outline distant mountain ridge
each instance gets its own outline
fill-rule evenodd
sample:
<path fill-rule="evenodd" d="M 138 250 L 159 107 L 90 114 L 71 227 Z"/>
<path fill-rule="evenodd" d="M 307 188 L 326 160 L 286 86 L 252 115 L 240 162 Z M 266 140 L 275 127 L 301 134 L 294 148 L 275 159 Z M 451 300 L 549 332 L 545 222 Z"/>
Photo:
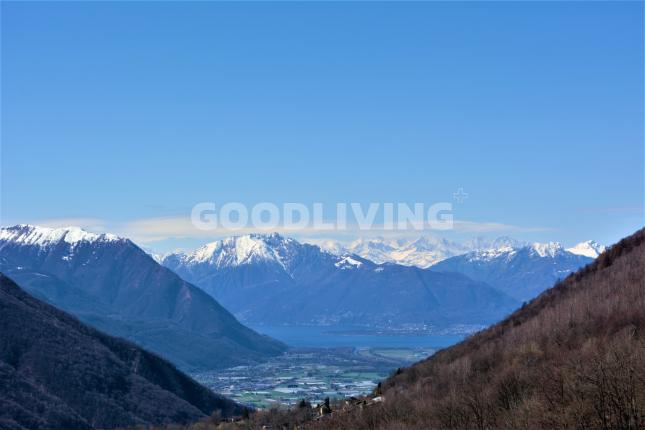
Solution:
<path fill-rule="evenodd" d="M 355 254 L 379 264 L 386 263 L 394 263 L 409 266 L 414 266 L 422 268 L 426 268 L 439 261 L 448 257 L 468 252 L 470 249 L 467 245 L 461 244 L 444 239 L 430 236 L 425 236 L 413 240 L 374 238 L 370 239 L 364 238 L 359 238 L 347 244 L 332 240 L 314 241 L 313 243 L 325 250 L 337 255 L 350 254 Z"/>
<path fill-rule="evenodd" d="M 211 294 L 244 321 L 255 324 L 353 324 L 361 322 L 365 324 L 435 324 L 459 319 L 449 306 L 459 306 L 455 296 L 447 307 L 447 296 L 440 300 L 432 295 L 445 293 L 447 287 L 431 288 L 450 283 L 463 286 L 466 281 L 455 274 L 461 274 L 477 282 L 483 283 L 520 302 L 530 299 L 566 275 L 591 261 L 589 257 L 573 254 L 556 242 L 527 244 L 505 236 L 494 240 L 476 239 L 459 246 L 445 240 L 386 241 L 382 240 L 357 241 L 352 248 L 360 253 L 344 252 L 333 243 L 325 243 L 338 253 L 324 251 L 317 247 L 275 234 L 266 235 L 256 234 L 233 237 L 210 243 L 192 252 L 170 253 L 160 260 L 163 264 Z M 377 264 L 359 254 L 381 259 L 396 246 L 416 250 L 407 255 L 408 262 L 412 261 L 414 253 L 424 248 L 436 256 L 472 247 L 483 249 L 464 253 L 436 262 L 427 269 L 388 263 Z M 462 309 L 464 320 L 474 321 L 477 313 L 474 301 Z M 480 306 L 497 305 L 501 298 L 481 298 Z M 438 272 L 444 273 L 445 279 L 432 278 Z M 392 312 L 395 303 L 400 312 Z M 496 312 L 479 312 L 480 316 Z M 467 293 L 454 291 L 454 295 Z"/>
<path fill-rule="evenodd" d="M 130 426 L 193 421 L 218 411 L 224 416 L 241 413 L 241 407 L 233 402 L 213 393 L 176 369 L 168 362 L 126 341 L 106 335 L 81 323 L 75 318 L 29 295 L 11 280 L 0 273 L 0 380 L 0 429 L 101 429 Z"/>
<path fill-rule="evenodd" d="M 78 317 L 85 322 L 110 334 L 126 338 L 165 357 L 184 369 L 191 370 L 213 369 L 257 362 L 283 351 L 285 346 L 274 340 L 258 334 L 242 325 L 210 296 L 157 263 L 130 240 L 110 235 L 89 233 L 77 228 L 52 229 L 26 225 L 0 229 L 0 269 L 17 281 L 30 293 Z"/>
<path fill-rule="evenodd" d="M 544 244 L 523 242 L 504 235 L 493 240 L 480 237 L 474 238 L 461 243 L 433 236 L 422 236 L 412 240 L 399 239 L 371 238 L 373 239 L 360 238 L 348 243 L 332 240 L 312 240 L 311 243 L 317 245 L 322 249 L 337 255 L 350 254 L 355 254 L 379 264 L 387 262 L 423 268 L 428 268 L 446 259 L 472 252 L 509 248 L 520 248 L 533 245 L 538 247 Z M 574 254 L 587 256 L 593 258 L 597 257 L 605 248 L 594 241 L 586 241 L 565 250 Z"/>
<path fill-rule="evenodd" d="M 488 284 L 521 301 L 528 301 L 552 285 L 559 280 L 564 278 L 581 267 L 593 261 L 593 259 L 584 255 L 575 254 L 563 248 L 561 244 L 554 242 L 544 244 L 538 243 L 517 247 L 505 246 L 500 248 L 475 251 L 449 258 L 434 265 L 429 269 L 437 271 L 460 273 L 471 278 Z"/>
<path fill-rule="evenodd" d="M 375 325 L 426 324 L 481 323 L 495 321 L 516 304 L 514 300 L 486 285 L 457 274 L 443 274 L 395 264 L 378 264 L 354 254 L 336 255 L 322 250 L 317 246 L 306 244 L 275 234 L 253 234 L 228 238 L 208 244 L 191 253 L 166 254 L 161 263 L 209 293 L 245 322 L 260 324 L 346 324 Z"/>
<path fill-rule="evenodd" d="M 567 248 L 567 251 L 577 255 L 585 256 L 591 258 L 596 258 L 606 250 L 606 246 L 598 244 L 598 243 L 592 240 L 582 242 L 570 248 Z"/>

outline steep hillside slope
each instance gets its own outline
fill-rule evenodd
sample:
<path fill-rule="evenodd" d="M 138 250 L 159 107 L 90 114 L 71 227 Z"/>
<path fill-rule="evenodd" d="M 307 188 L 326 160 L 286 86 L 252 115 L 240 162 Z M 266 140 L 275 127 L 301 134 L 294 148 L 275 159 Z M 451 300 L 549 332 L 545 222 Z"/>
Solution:
<path fill-rule="evenodd" d="M 0 229 L 0 269 L 33 295 L 64 310 L 73 314 L 85 322 L 112 335 L 126 338 L 168 359 L 185 370 L 211 369 L 251 363 L 279 353 L 284 349 L 284 345 L 247 328 L 210 296 L 160 265 L 129 240 L 109 235 L 96 235 L 76 228 L 54 229 L 22 225 Z"/>
<path fill-rule="evenodd" d="M 503 321 L 453 347 L 448 348 L 384 381 L 381 388 L 383 401 L 362 408 L 350 407 L 308 425 L 314 428 L 329 429 L 579 429 L 643 429 L 645 423 L 645 229 L 609 248 L 595 261 L 550 289 Z"/>
<path fill-rule="evenodd" d="M 88 327 L 69 315 L 29 295 L 8 278 L 0 273 L 0 429 L 75 429 L 108 428 L 138 424 L 149 424 L 195 420 L 219 410 L 224 416 L 241 412 L 238 405 L 207 390 L 164 360 L 123 340 L 111 337 Z"/>

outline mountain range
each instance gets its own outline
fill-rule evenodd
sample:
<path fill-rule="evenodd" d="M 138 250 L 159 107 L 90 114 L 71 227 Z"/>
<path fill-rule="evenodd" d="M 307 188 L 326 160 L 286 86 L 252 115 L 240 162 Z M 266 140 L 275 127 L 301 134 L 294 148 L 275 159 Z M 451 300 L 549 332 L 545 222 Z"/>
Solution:
<path fill-rule="evenodd" d="M 258 362 L 283 351 L 285 346 L 240 324 L 235 317 L 210 296 L 160 265 L 130 240 L 107 234 L 93 234 L 77 228 L 53 229 L 26 225 L 0 229 L 0 269 L 33 295 L 77 317 L 83 321 L 109 334 L 128 339 L 168 359 L 184 370 L 214 369 Z"/>
<path fill-rule="evenodd" d="M 162 264 L 209 293 L 243 321 L 256 324 L 297 325 L 305 324 L 328 325 L 355 325 L 386 326 L 410 324 L 424 325 L 483 324 L 494 321 L 512 309 L 517 303 L 514 299 L 481 282 L 474 281 L 460 274 L 443 273 L 390 263 L 378 264 L 356 255 L 336 255 L 322 250 L 317 246 L 306 244 L 275 234 L 265 235 L 254 234 L 228 238 L 208 244 L 190 253 L 173 253 L 162 258 Z"/>
<path fill-rule="evenodd" d="M 68 430 L 101 429 L 194 421 L 216 412 L 223 416 L 239 414 L 242 408 L 233 402 L 215 394 L 183 374 L 167 361 L 126 341 L 109 336 L 87 326 L 71 316 L 29 295 L 11 280 L 0 273 L 0 390 L 0 428 L 10 430 L 35 429 Z"/>
<path fill-rule="evenodd" d="M 472 252 L 446 259 L 437 263 L 430 268 L 435 271 L 460 273 L 472 279 L 484 282 L 520 301 L 527 301 L 535 297 L 543 291 L 579 268 L 593 261 L 590 256 L 575 254 L 565 249 L 559 243 L 551 243 L 543 244 L 535 243 L 530 245 L 518 246 L 508 246 Z M 579 245 L 576 250 L 591 255 L 592 248 L 583 248 Z"/>
<path fill-rule="evenodd" d="M 504 248 L 520 248 L 533 244 L 505 236 L 492 239 L 476 237 L 461 243 L 438 237 L 428 235 L 409 240 L 404 239 L 368 238 L 359 238 L 348 243 L 335 240 L 310 240 L 310 243 L 317 245 L 322 249 L 337 255 L 355 254 L 379 264 L 387 262 L 416 267 L 427 268 L 451 257 L 466 254 L 470 252 Z M 606 248 L 594 241 L 585 241 L 565 250 L 574 254 L 595 258 Z"/>
<path fill-rule="evenodd" d="M 183 369 L 194 370 L 252 363 L 282 351 L 284 346 L 241 325 L 235 318 L 252 325 L 333 325 L 379 327 L 409 326 L 446 328 L 457 325 L 486 325 L 501 318 L 521 302 L 529 299 L 589 261 L 590 257 L 576 255 L 556 244 L 525 244 L 506 237 L 490 241 L 478 239 L 459 245 L 444 239 L 423 238 L 408 242 L 360 241 L 354 243 L 351 248 L 380 260 L 395 247 L 408 250 L 407 261 L 434 262 L 430 269 L 388 262 L 377 263 L 356 253 L 338 254 L 276 234 L 255 234 L 232 237 L 210 243 L 192 252 L 177 252 L 153 259 L 129 240 L 106 234 L 98 235 L 74 228 L 53 229 L 22 225 L 0 230 L 0 267 L 33 294 L 77 316 L 86 322 L 111 334 L 127 338 L 171 360 Z M 576 247 L 576 252 L 589 254 L 599 247 L 590 242 Z M 486 250 L 464 252 L 473 248 Z"/>

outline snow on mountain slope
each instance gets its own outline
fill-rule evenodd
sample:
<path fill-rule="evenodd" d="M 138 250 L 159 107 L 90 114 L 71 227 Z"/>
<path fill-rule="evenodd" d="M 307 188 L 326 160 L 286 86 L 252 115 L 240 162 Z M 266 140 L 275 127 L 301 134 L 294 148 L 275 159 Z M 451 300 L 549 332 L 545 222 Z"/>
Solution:
<path fill-rule="evenodd" d="M 592 258 L 597 258 L 600 254 L 606 250 L 606 246 L 598 244 L 598 243 L 592 240 L 587 240 L 589 241 L 582 242 L 578 244 L 573 247 L 567 249 L 568 252 L 578 255 L 580 255 Z"/>
<path fill-rule="evenodd" d="M 453 256 L 462 254 L 470 250 L 465 246 L 445 239 L 437 238 L 430 236 L 425 236 L 404 245 L 390 254 L 395 262 L 405 265 L 426 268 L 440 261 Z"/>
<path fill-rule="evenodd" d="M 440 274 L 417 268 L 388 263 L 379 264 L 345 250 L 340 256 L 322 250 L 317 246 L 303 243 L 275 234 L 267 235 L 253 234 L 228 238 L 208 244 L 192 253 L 178 253 L 165 256 L 163 264 L 187 280 L 196 284 L 223 304 L 242 320 L 259 324 L 298 325 L 360 324 L 365 325 L 433 324 L 440 325 L 481 323 L 493 320 L 514 307 L 517 302 L 487 285 L 475 282 L 459 274 Z M 366 250 L 379 248 L 377 243 L 370 243 Z M 381 243 L 383 250 L 394 244 Z"/>
<path fill-rule="evenodd" d="M 474 238 L 461 243 L 431 236 L 423 236 L 414 240 L 390 240 L 382 238 L 367 239 L 361 238 L 347 244 L 338 241 L 328 240 L 315 240 L 309 241 L 332 253 L 338 255 L 355 254 L 379 264 L 386 263 L 392 263 L 423 268 L 428 268 L 446 259 L 460 255 L 469 254 L 471 259 L 483 259 L 526 247 L 533 253 L 541 257 L 553 257 L 564 252 L 591 258 L 595 258 L 606 248 L 593 241 L 583 242 L 571 248 L 565 249 L 558 242 L 540 243 L 530 243 L 521 241 L 505 236 L 494 239 L 488 239 L 480 237 Z"/>
<path fill-rule="evenodd" d="M 409 266 L 414 266 L 422 268 L 426 268 L 446 258 L 468 252 L 471 248 L 445 239 L 428 236 L 412 240 L 390 240 L 382 238 L 375 238 L 371 239 L 359 238 L 347 244 L 331 240 L 309 241 L 325 250 L 336 255 L 355 254 L 378 264 L 387 263 L 394 263 Z"/>
<path fill-rule="evenodd" d="M 531 299 L 544 290 L 550 287 L 559 279 L 563 279 L 570 273 L 591 262 L 591 258 L 569 252 L 556 242 L 548 243 L 535 243 L 524 246 L 510 246 L 474 251 L 444 260 L 432 266 L 431 270 L 460 273 L 472 279 L 487 283 L 515 298 L 523 301 Z"/>
<path fill-rule="evenodd" d="M 560 243 L 556 242 L 540 243 L 536 242 L 530 244 L 518 246 L 513 246 L 507 245 L 496 248 L 491 248 L 471 251 L 461 256 L 470 261 L 479 261 L 508 260 L 520 253 L 526 254 L 533 257 L 554 259 L 560 256 L 565 256 L 571 253 L 564 249 Z"/>
<path fill-rule="evenodd" d="M 563 253 L 565 251 L 561 244 L 557 242 L 550 242 L 548 243 L 534 243 L 530 245 L 531 250 L 541 257 L 555 257 L 559 254 Z"/>
<path fill-rule="evenodd" d="M 294 260 L 303 251 L 303 247 L 311 245 L 304 245 L 293 239 L 284 237 L 276 233 L 271 234 L 252 234 L 230 237 L 207 244 L 192 252 L 181 252 L 169 254 L 163 257 L 162 262 L 166 264 L 172 261 L 184 267 L 194 267 L 203 266 L 214 267 L 218 269 L 230 268 L 259 263 L 267 265 L 276 265 L 290 273 L 294 265 Z M 321 252 L 325 257 L 331 259 L 335 262 L 340 262 L 343 256 L 339 256 L 326 252 Z"/>
<path fill-rule="evenodd" d="M 487 238 L 481 237 L 476 237 L 468 240 L 464 243 L 465 247 L 469 249 L 469 251 L 483 250 L 505 248 L 511 247 L 512 248 L 517 248 L 528 245 L 529 243 L 522 241 L 506 236 L 502 236 L 491 240 Z"/>
<path fill-rule="evenodd" d="M 323 249 L 336 255 L 355 254 L 379 264 L 386 263 L 392 263 L 423 268 L 427 268 L 441 261 L 451 257 L 464 254 L 476 250 L 501 248 L 510 246 L 514 247 L 524 245 L 523 243 L 508 237 L 502 237 L 492 240 L 481 238 L 476 238 L 460 243 L 432 236 L 422 236 L 416 239 L 410 240 L 401 239 L 391 240 L 380 238 L 367 239 L 360 238 L 347 244 L 331 240 L 313 240 L 309 242 L 319 246 Z"/>
<path fill-rule="evenodd" d="M 31 245 L 44 247 L 53 245 L 63 241 L 71 245 L 75 245 L 81 242 L 86 242 L 90 243 L 102 241 L 105 242 L 114 242 L 123 239 L 111 234 L 97 234 L 85 231 L 77 227 L 53 228 L 42 227 L 24 224 L 14 226 L 0 229 L 0 242 L 11 242 L 24 245 Z"/>
<path fill-rule="evenodd" d="M 345 253 L 351 253 L 355 254 L 379 264 L 386 262 L 394 262 L 394 259 L 390 255 L 399 248 L 399 244 L 395 241 L 389 241 L 381 238 L 371 239 L 366 239 L 360 238 L 350 243 L 346 248 Z"/>
<path fill-rule="evenodd" d="M 349 269 L 356 267 L 360 267 L 363 263 L 362 262 L 355 259 L 348 255 L 344 257 L 339 261 L 334 265 L 342 270 Z"/>
<path fill-rule="evenodd" d="M 159 264 L 130 240 L 116 236 L 90 233 L 77 228 L 55 229 L 24 225 L 0 229 L 0 270 L 31 293 L 76 316 L 87 323 L 116 336 L 125 337 L 169 359 L 182 368 L 200 370 L 259 362 L 282 351 L 284 346 L 243 326 L 212 297 Z"/>

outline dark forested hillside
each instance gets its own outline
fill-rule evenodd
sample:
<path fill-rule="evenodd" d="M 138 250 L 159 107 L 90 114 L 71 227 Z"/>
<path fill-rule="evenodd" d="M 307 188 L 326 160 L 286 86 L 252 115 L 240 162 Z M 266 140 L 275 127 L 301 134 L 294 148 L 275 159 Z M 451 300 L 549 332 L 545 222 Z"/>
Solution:
<path fill-rule="evenodd" d="M 65 313 L 30 296 L 8 278 L 0 273 L 0 429 L 105 429 L 130 425 L 193 421 L 217 411 L 225 416 L 241 412 L 237 404 L 213 393 L 179 371 L 170 363 L 128 342 L 104 334 L 87 326 Z"/>
<path fill-rule="evenodd" d="M 503 321 L 455 346 L 441 351 L 428 359 L 398 373 L 382 383 L 384 402 L 365 408 L 336 413 L 316 423 L 313 427 L 327 429 L 537 429 L 645 429 L 645 229 L 609 248 L 594 262 L 564 280 Z"/>

